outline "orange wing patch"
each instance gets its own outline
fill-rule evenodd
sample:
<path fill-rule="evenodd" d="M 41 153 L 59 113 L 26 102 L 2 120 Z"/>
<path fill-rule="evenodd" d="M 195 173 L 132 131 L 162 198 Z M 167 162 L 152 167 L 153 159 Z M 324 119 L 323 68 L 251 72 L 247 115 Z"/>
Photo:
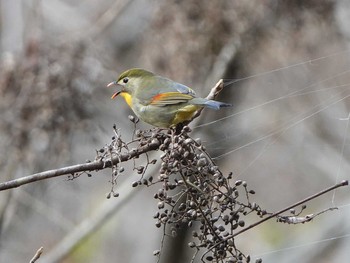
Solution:
<path fill-rule="evenodd" d="M 155 100 L 156 101 L 162 100 L 167 97 L 166 93 L 161 93 L 163 94 L 158 94 L 153 97 L 152 100 L 152 104 Z"/>
<path fill-rule="evenodd" d="M 167 93 L 162 93 L 155 95 L 152 99 L 150 104 L 155 105 L 161 106 L 177 104 L 186 102 L 194 98 L 193 97 L 192 95 L 185 94 L 178 92 L 165 92 Z"/>

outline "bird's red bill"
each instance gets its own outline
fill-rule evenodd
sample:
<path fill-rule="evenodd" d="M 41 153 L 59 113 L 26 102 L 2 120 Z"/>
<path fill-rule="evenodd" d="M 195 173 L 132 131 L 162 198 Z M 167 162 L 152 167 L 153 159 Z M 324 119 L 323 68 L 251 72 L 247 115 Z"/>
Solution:
<path fill-rule="evenodd" d="M 121 92 L 122 91 L 117 91 L 119 92 L 115 92 L 111 97 L 111 99 L 113 99 L 118 96 Z"/>
<path fill-rule="evenodd" d="M 121 92 L 120 90 L 119 92 L 115 92 L 111 97 L 111 99 L 113 99 L 118 96 Z M 114 81 L 110 83 L 106 86 L 108 87 L 112 87 L 111 86 L 119 84 L 116 82 L 118 81 Z"/>

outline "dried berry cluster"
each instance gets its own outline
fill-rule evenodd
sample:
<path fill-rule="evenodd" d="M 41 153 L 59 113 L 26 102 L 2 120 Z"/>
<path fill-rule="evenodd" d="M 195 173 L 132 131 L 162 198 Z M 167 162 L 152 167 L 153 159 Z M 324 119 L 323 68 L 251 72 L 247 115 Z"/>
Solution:
<path fill-rule="evenodd" d="M 254 190 L 249 190 L 246 181 L 233 181 L 231 172 L 226 177 L 215 164 L 209 155 L 199 139 L 190 138 L 190 128 L 186 126 L 179 130 L 164 130 L 158 129 L 147 131 L 135 130 L 133 141 L 127 144 L 123 142 L 115 129 L 116 133 L 111 145 L 105 147 L 99 154 L 100 158 L 109 158 L 119 154 L 124 150 L 131 152 L 136 149 L 129 149 L 130 145 L 137 143 L 138 147 L 157 145 L 159 150 L 163 152 L 160 157 L 161 162 L 159 174 L 156 179 L 152 176 L 145 178 L 145 172 L 150 164 L 155 164 L 156 160 L 149 160 L 147 155 L 146 165 L 133 167 L 142 177 L 133 183 L 133 187 L 144 185 L 157 185 L 159 188 L 153 197 L 158 200 L 158 212 L 153 216 L 156 220 L 155 226 L 167 228 L 165 235 L 175 236 L 180 227 L 191 227 L 193 240 L 187 244 L 196 251 L 193 259 L 201 253 L 201 260 L 207 262 L 250 262 L 250 256 L 244 254 L 235 246 L 234 237 L 236 232 L 245 227 L 244 216 L 254 211 L 261 216 L 265 214 L 258 205 L 250 201 L 250 196 L 254 194 Z M 112 190 L 108 197 L 119 195 L 113 191 L 117 177 L 124 169 L 117 164 L 113 166 Z M 154 255 L 159 255 L 161 251 L 155 251 Z M 130 120 L 135 122 L 135 118 Z M 260 262 L 259 258 L 256 262 Z"/>
<path fill-rule="evenodd" d="M 195 248 L 197 252 L 204 251 L 202 261 L 223 262 L 249 262 L 250 258 L 239 251 L 235 245 L 233 236 L 237 229 L 245 227 L 243 216 L 255 210 L 259 214 L 263 213 L 256 204 L 250 202 L 249 197 L 255 191 L 247 189 L 247 183 L 240 181 L 232 182 L 232 172 L 225 177 L 210 157 L 199 139 L 192 139 L 189 135 L 190 129 L 185 126 L 179 134 L 171 134 L 164 140 L 159 149 L 164 152 L 161 156 L 162 162 L 158 179 L 163 185 L 154 196 L 158 201 L 158 211 L 155 215 L 157 227 L 168 225 L 170 229 L 171 235 L 176 235 L 178 229 L 184 225 L 189 227 L 196 226 L 192 232 L 193 240 L 188 244 L 191 248 Z M 244 201 L 240 201 L 240 193 L 244 193 Z"/>

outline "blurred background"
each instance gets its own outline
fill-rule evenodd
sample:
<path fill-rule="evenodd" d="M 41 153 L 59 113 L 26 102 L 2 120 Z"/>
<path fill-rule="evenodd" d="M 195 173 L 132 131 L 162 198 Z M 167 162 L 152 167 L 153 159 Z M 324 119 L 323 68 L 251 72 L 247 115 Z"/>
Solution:
<path fill-rule="evenodd" d="M 106 88 L 106 84 L 116 79 L 121 72 L 132 67 L 142 67 L 192 87 L 200 96 L 206 96 L 210 89 L 222 77 L 230 83 L 220 95 L 219 100 L 232 103 L 233 107 L 219 112 L 206 110 L 192 125 L 194 137 L 199 137 L 225 173 L 232 171 L 237 179 L 245 180 L 256 193 L 254 201 L 267 210 L 276 211 L 345 179 L 350 179 L 349 142 L 350 51 L 349 46 L 350 2 L 346 0 L 311 0 L 307 1 L 257 0 L 248 1 L 172 0 L 159 1 L 143 0 L 90 0 L 80 1 L 0 0 L 0 112 L 0 182 L 95 159 L 97 149 L 109 143 L 113 133 L 112 125 L 116 124 L 125 140 L 129 140 L 134 127 L 127 117 L 131 112 L 122 99 L 109 100 L 114 91 Z M 152 252 L 160 247 L 162 230 L 155 227 L 153 216 L 157 209 L 153 195 L 157 188 L 133 189 L 130 182 L 139 179 L 128 165 L 118 188 L 119 198 L 105 199 L 110 189 L 111 170 L 105 170 L 88 177 L 85 173 L 73 181 L 61 176 L 0 193 L 0 262 L 29 262 L 39 247 L 44 246 L 43 257 L 37 262 L 157 262 Z M 261 257 L 264 262 L 346 262 L 350 256 L 350 197 L 348 188 L 341 188 L 309 203 L 304 215 L 318 212 L 337 205 L 338 210 L 326 213 L 303 225 L 278 224 L 272 220 L 237 237 L 236 242 L 239 249 L 253 258 Z M 166 238 L 161 263 L 189 262 L 193 252 L 187 246 L 189 233 L 184 230 L 177 238 Z M 151 128 L 146 124 L 140 123 L 140 129 Z"/>

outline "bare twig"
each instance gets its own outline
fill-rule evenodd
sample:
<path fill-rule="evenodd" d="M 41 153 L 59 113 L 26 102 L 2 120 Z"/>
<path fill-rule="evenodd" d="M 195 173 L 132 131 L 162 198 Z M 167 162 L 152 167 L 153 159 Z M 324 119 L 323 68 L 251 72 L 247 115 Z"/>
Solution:
<path fill-rule="evenodd" d="M 223 79 L 220 79 L 211 90 L 209 94 L 207 95 L 206 99 L 210 100 L 214 100 L 219 93 L 221 92 L 224 87 L 224 83 Z M 191 122 L 196 118 L 200 116 L 201 113 L 204 108 L 202 108 L 198 110 L 192 118 L 192 119 L 184 123 L 184 125 L 188 125 Z"/>
<path fill-rule="evenodd" d="M 332 207 L 323 210 L 317 213 L 313 214 L 309 214 L 305 216 L 278 216 L 276 221 L 289 224 L 303 224 L 312 220 L 316 217 L 326 212 L 338 209 L 337 207 Z"/>
<path fill-rule="evenodd" d="M 40 247 L 37 251 L 34 256 L 30 261 L 30 263 L 35 263 L 37 259 L 39 259 L 43 251 L 43 247 Z"/>
<path fill-rule="evenodd" d="M 256 227 L 258 225 L 287 211 L 291 209 L 307 202 L 320 196 L 337 188 L 348 185 L 348 181 L 347 180 L 343 180 L 343 181 L 319 192 L 300 201 L 285 208 L 281 209 L 281 210 L 270 215 L 257 222 L 254 223 L 244 228 L 232 235 L 227 236 L 222 242 L 233 238 L 252 228 Z M 216 246 L 221 243 L 221 242 L 214 245 Z"/>
<path fill-rule="evenodd" d="M 217 95 L 221 92 L 224 87 L 224 83 L 223 79 L 220 79 L 216 84 L 211 90 L 209 94 L 207 95 L 206 99 L 211 100 L 215 99 Z"/>
<path fill-rule="evenodd" d="M 116 164 L 120 162 L 125 162 L 129 160 L 139 156 L 147 152 L 158 149 L 160 143 L 159 141 L 152 144 L 146 145 L 134 150 L 132 150 L 128 153 L 113 157 L 111 160 L 105 161 L 99 160 L 88 163 L 74 165 L 70 166 L 34 174 L 16 179 L 6 182 L 0 183 L 0 191 L 18 187 L 26 184 L 46 179 L 64 175 L 70 175 L 81 172 L 95 171 L 102 170 L 106 168 L 112 167 L 112 164 Z"/>

